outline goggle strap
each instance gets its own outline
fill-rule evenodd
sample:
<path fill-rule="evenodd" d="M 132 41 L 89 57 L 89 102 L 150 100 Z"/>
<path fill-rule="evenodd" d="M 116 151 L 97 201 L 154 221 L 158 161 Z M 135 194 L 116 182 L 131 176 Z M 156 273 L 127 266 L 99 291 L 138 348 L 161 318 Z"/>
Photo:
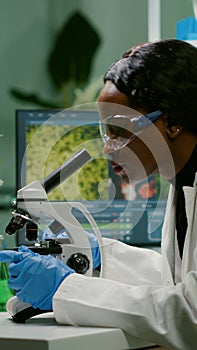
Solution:
<path fill-rule="evenodd" d="M 163 114 L 163 112 L 159 110 L 157 110 L 157 111 L 146 114 L 145 117 L 146 117 L 151 121 L 153 122 Z"/>

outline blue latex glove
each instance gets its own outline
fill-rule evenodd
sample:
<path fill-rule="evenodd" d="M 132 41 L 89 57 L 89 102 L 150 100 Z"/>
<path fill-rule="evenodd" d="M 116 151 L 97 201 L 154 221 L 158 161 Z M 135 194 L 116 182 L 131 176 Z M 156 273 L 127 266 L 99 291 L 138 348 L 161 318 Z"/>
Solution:
<path fill-rule="evenodd" d="M 8 250 L 0 251 L 0 261 L 10 263 L 9 270 L 10 279 L 9 280 L 9 287 L 16 291 L 16 295 L 20 301 L 30 303 L 35 308 L 39 308 L 42 310 L 52 310 L 52 300 L 53 296 L 61 282 L 70 274 L 75 272 L 60 260 L 52 256 L 43 256 L 33 252 L 25 246 L 20 246 L 17 253 L 17 251 Z"/>
<path fill-rule="evenodd" d="M 95 235 L 95 234 L 85 231 L 85 232 L 87 236 L 88 237 L 92 252 L 93 266 L 94 269 L 98 267 L 100 264 L 101 263 L 100 258 L 100 251 L 97 238 Z M 66 231 L 65 230 L 61 230 L 58 234 L 53 234 L 49 227 L 47 227 L 44 231 L 43 233 L 42 240 L 50 239 L 53 238 L 53 239 L 58 238 L 67 238 L 69 237 Z"/>
<path fill-rule="evenodd" d="M 100 251 L 97 238 L 95 235 L 95 234 L 87 232 L 86 230 L 85 232 L 87 236 L 88 237 L 92 252 L 93 266 L 94 269 L 98 267 L 101 263 L 100 256 Z"/>

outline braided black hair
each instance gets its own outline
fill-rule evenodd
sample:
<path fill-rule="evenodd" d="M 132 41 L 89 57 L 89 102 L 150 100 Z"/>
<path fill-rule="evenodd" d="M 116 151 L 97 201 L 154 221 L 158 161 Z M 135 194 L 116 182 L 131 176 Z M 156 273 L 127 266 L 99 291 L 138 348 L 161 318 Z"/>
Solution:
<path fill-rule="evenodd" d="M 186 128 L 190 132 L 197 134 L 197 48 L 186 42 L 174 39 L 170 39 L 141 44 L 135 46 L 125 53 L 119 60 L 114 63 L 106 73 L 104 77 L 104 81 L 110 80 L 122 92 L 126 94 L 129 99 L 132 108 L 144 108 L 149 112 L 156 110 L 161 110 L 168 115 L 169 124 L 179 124 Z"/>

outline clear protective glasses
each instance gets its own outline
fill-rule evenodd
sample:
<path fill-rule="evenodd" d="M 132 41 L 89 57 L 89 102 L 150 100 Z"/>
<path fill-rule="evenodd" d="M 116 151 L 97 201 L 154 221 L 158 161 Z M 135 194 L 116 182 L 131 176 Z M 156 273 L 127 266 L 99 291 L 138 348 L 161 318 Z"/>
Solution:
<path fill-rule="evenodd" d="M 134 115 L 129 116 L 125 115 L 120 115 L 110 116 L 99 122 L 100 133 L 103 143 L 107 146 L 110 151 L 116 151 L 126 146 L 138 136 L 140 135 L 143 130 L 161 116 L 164 112 L 158 110 L 145 115 L 136 115 L 140 112 L 135 111 Z"/>

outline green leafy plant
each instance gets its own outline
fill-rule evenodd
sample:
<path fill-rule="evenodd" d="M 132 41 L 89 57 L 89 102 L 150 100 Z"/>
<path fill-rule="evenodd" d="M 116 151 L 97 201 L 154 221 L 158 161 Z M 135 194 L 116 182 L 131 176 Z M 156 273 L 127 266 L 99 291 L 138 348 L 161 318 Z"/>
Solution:
<path fill-rule="evenodd" d="M 20 100 L 32 103 L 42 107 L 57 108 L 61 107 L 64 108 L 74 105 L 80 100 L 80 103 L 84 103 L 83 95 L 87 101 L 87 93 L 89 93 L 91 98 L 88 102 L 93 102 L 96 98 L 101 85 L 101 79 L 98 80 L 99 84 L 98 89 L 94 82 L 89 86 L 89 78 L 95 53 L 100 43 L 100 37 L 97 32 L 84 16 L 82 16 L 79 12 L 75 12 L 63 26 L 61 30 L 57 35 L 51 51 L 48 58 L 47 67 L 53 86 L 60 92 L 62 103 L 47 101 L 40 96 L 37 92 L 27 93 L 19 88 L 11 88 L 10 92 L 12 96 Z"/>

